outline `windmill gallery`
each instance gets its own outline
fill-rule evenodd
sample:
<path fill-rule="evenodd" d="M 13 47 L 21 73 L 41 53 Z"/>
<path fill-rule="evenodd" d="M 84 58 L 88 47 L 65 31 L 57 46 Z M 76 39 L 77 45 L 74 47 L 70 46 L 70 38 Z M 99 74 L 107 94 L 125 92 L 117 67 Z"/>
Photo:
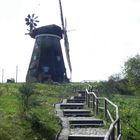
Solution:
<path fill-rule="evenodd" d="M 70 80 L 67 75 L 62 51 L 60 41 L 63 37 L 64 41 L 64 44 L 66 56 L 70 72 L 71 73 L 72 71 L 69 53 L 69 44 L 68 40 L 66 27 L 66 23 L 64 23 L 63 16 L 61 1 L 59 0 L 62 28 L 54 24 L 44 26 L 37 28 L 35 27 L 37 26 L 36 22 L 40 22 L 36 19 L 39 18 L 33 14 L 32 15 L 28 15 L 26 19 L 25 17 L 26 25 L 30 27 L 29 32 L 28 34 L 33 38 L 35 39 L 34 49 L 33 50 L 29 66 L 26 78 L 27 83 L 28 82 L 41 82 L 41 83 L 49 81 L 60 82 L 58 83 L 65 82 L 69 82 Z"/>

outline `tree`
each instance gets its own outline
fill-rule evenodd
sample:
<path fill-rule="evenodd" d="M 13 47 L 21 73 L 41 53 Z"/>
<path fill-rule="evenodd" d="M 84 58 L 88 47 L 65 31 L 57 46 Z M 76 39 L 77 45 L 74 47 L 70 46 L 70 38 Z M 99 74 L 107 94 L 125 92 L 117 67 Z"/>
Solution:
<path fill-rule="evenodd" d="M 140 92 L 140 56 L 138 53 L 136 56 L 128 59 L 129 60 L 125 62 L 124 67 L 124 72 L 125 76 L 129 83 L 129 85 L 131 88 L 132 89 L 138 92 L 139 90 Z"/>
<path fill-rule="evenodd" d="M 123 78 L 121 73 L 114 73 L 116 74 L 111 74 L 113 75 L 109 76 L 108 81 L 112 80 L 116 82 L 121 81 Z"/>
<path fill-rule="evenodd" d="M 35 87 L 31 84 L 27 83 L 25 84 L 23 84 L 19 89 L 20 93 L 21 97 L 20 95 L 21 107 L 21 112 L 24 117 L 27 117 L 28 116 L 28 112 L 30 108 L 30 97 L 35 94 L 35 89 L 34 91 Z"/>

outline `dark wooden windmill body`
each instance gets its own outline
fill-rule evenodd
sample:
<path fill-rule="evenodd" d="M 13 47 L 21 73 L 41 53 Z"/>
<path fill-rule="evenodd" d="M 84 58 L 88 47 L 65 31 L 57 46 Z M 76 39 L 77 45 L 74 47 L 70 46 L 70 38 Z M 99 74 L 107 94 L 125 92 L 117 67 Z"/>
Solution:
<path fill-rule="evenodd" d="M 68 79 L 67 75 L 62 51 L 60 41 L 63 37 L 64 41 L 64 44 L 66 57 L 68 64 L 70 72 L 71 73 L 72 71 L 69 53 L 69 44 L 67 35 L 66 24 L 64 26 L 63 14 L 62 9 L 61 0 L 59 0 L 62 28 L 54 24 L 40 27 L 38 28 L 36 28 L 37 24 L 34 22 L 39 22 L 35 16 L 34 14 L 26 16 L 28 17 L 26 18 L 25 19 L 26 23 L 30 28 L 29 33 L 28 33 L 31 37 L 35 39 L 35 42 L 33 51 L 32 55 L 27 74 L 26 79 L 27 82 L 41 82 L 41 83 L 49 81 L 60 82 L 68 82 L 71 80 L 69 79 Z"/>
<path fill-rule="evenodd" d="M 60 27 L 56 25 L 49 25 L 34 29 L 30 34 L 31 38 L 35 38 L 35 42 L 33 51 L 26 79 L 26 81 L 31 82 L 43 82 L 48 81 L 63 82 L 68 81 L 67 75 L 62 52 L 60 41 L 62 38 L 62 31 Z"/>

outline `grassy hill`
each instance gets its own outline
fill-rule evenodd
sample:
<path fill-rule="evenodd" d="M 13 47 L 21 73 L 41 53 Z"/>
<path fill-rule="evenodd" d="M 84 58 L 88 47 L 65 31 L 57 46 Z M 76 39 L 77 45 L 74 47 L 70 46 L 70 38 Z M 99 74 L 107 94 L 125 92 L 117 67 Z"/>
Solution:
<path fill-rule="evenodd" d="M 60 128 L 59 120 L 58 119 L 55 115 L 54 108 L 54 104 L 59 102 L 63 99 L 76 93 L 74 91 L 75 87 L 74 85 L 68 84 L 59 85 L 43 84 L 34 84 L 30 85 L 18 84 L 0 84 L 0 140 L 42 140 L 46 140 L 45 137 L 48 140 L 53 140 Z"/>
<path fill-rule="evenodd" d="M 75 94 L 75 89 L 82 87 L 83 89 L 83 84 L 77 84 L 79 83 L 71 84 L 33 84 L 29 85 L 23 84 L 8 84 L 0 84 L 0 140 L 53 140 L 58 131 L 59 131 L 60 127 L 59 119 L 55 115 L 54 104 L 62 101 L 62 99 L 66 98 Z M 134 96 L 115 94 L 110 94 L 109 97 L 115 104 L 119 106 L 121 121 L 122 136 L 122 140 L 139 140 L 140 136 L 140 96 Z M 104 94 L 103 96 L 108 96 Z"/>

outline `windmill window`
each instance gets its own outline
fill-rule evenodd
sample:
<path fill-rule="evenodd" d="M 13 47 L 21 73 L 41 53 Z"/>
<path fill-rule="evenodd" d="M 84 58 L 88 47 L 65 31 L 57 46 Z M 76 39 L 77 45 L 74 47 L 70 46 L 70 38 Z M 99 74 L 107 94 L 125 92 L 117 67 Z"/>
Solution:
<path fill-rule="evenodd" d="M 46 74 L 49 70 L 49 67 L 48 66 L 44 66 L 43 69 L 43 70 Z"/>
<path fill-rule="evenodd" d="M 59 56 L 57 56 L 57 61 L 60 61 L 61 59 L 61 57 Z"/>
<path fill-rule="evenodd" d="M 33 60 L 36 60 L 37 58 L 37 56 L 35 54 L 33 57 Z"/>
<path fill-rule="evenodd" d="M 35 67 L 35 63 L 33 63 L 35 62 L 31 63 L 30 68 L 31 69 L 33 69 Z"/>

